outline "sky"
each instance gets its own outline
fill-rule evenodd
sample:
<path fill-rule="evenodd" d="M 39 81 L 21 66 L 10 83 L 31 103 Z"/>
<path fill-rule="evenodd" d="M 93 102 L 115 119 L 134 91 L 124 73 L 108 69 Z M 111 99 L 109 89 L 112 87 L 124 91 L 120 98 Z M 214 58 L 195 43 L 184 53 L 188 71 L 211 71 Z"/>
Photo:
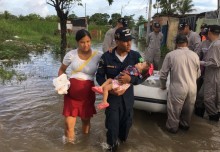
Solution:
<path fill-rule="evenodd" d="M 73 6 L 71 10 L 70 11 L 70 15 L 73 11 L 78 17 L 85 17 L 83 16 L 88 15 L 90 16 L 96 13 L 106 13 L 110 15 L 113 13 L 118 13 L 123 15 L 121 16 L 127 16 L 135 14 L 134 19 L 137 20 L 140 15 L 144 16 L 144 18 L 148 19 L 148 15 L 147 13 L 149 0 L 114 0 L 113 4 L 110 7 L 107 1 L 108 0 L 82 0 L 82 4 L 85 6 L 76 6 L 78 5 Z M 27 15 L 33 13 L 38 14 L 43 17 L 45 17 L 48 15 L 56 15 L 56 11 L 55 11 L 54 7 L 50 6 L 51 5 L 46 4 L 46 0 L 0 0 L 0 13 L 7 11 L 14 15 L 18 16 L 21 15 Z M 193 0 L 194 8 L 197 10 L 191 13 L 199 13 L 207 11 L 212 11 L 217 9 L 217 1 L 219 0 Z M 153 16 L 157 11 L 157 10 L 152 8 L 152 12 L 151 15 Z M 152 0 L 153 4 L 157 0 Z M 159 13 L 161 11 L 159 10 L 158 10 Z"/>

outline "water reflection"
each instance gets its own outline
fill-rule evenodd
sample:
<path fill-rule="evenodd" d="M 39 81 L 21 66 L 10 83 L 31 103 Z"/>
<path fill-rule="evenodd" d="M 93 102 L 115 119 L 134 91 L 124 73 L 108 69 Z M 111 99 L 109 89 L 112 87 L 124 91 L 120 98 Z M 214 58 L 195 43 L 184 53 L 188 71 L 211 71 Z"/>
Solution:
<path fill-rule="evenodd" d="M 55 52 L 51 50 L 43 50 L 41 51 L 37 51 L 29 53 L 25 58 L 22 58 L 14 60 L 1 60 L 0 63 L 0 82 L 4 84 L 8 82 L 9 84 L 13 81 L 17 81 L 19 82 L 23 81 L 27 79 L 27 77 L 32 77 L 36 76 L 36 73 L 42 73 L 40 74 L 41 76 L 39 77 L 44 77 L 46 78 L 51 76 L 46 76 L 45 73 L 50 72 L 51 68 L 44 68 L 47 67 L 47 62 L 50 62 L 50 59 L 57 62 L 58 61 L 61 63 L 65 54 L 58 54 Z M 142 54 L 143 54 L 144 47 L 143 44 L 133 41 L 132 42 L 132 49 L 138 51 Z M 94 44 L 93 45 L 93 49 L 100 50 L 101 52 L 102 48 L 102 43 L 96 43 Z M 45 53 L 47 56 L 49 51 L 51 57 L 45 57 Z M 39 60 L 37 61 L 35 63 L 35 60 Z"/>

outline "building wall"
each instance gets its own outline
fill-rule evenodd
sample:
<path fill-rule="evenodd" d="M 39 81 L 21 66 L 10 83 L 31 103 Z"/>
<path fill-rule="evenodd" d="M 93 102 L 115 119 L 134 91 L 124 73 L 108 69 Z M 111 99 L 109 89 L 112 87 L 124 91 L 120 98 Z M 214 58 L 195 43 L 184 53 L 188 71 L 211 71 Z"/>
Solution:
<path fill-rule="evenodd" d="M 167 16 L 164 16 L 160 17 L 155 17 L 153 20 L 153 22 L 159 22 L 160 24 L 160 25 L 164 26 L 162 25 L 167 25 L 168 17 Z"/>
<path fill-rule="evenodd" d="M 178 32 L 179 18 L 169 17 L 168 20 L 168 30 L 167 39 L 167 43 L 166 43 L 169 50 L 174 50 L 175 46 L 175 38 Z"/>
<path fill-rule="evenodd" d="M 67 33 L 70 34 L 74 34 L 75 35 L 78 30 L 83 29 L 87 29 L 87 26 L 83 27 L 85 26 L 73 26 L 72 22 L 71 21 L 67 21 L 67 25 L 66 23 L 67 29 Z M 58 23 L 58 31 L 60 31 L 61 30 L 60 23 Z"/>
<path fill-rule="evenodd" d="M 197 24 L 195 31 L 195 32 L 199 33 L 200 32 L 200 28 L 201 26 L 204 22 L 204 18 L 198 18 L 196 22 L 196 26 Z"/>
<path fill-rule="evenodd" d="M 146 37 L 146 33 L 145 29 L 144 24 L 140 24 L 142 25 L 139 25 L 138 38 L 139 39 L 147 38 Z"/>
<path fill-rule="evenodd" d="M 204 23 L 209 24 L 207 25 L 212 25 L 217 24 L 215 25 L 220 25 L 220 19 L 204 19 Z"/>

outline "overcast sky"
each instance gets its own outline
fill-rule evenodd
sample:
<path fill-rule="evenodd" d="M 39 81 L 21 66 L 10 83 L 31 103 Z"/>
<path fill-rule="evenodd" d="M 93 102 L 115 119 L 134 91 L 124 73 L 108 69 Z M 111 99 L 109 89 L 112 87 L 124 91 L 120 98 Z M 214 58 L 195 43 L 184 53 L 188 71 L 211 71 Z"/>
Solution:
<path fill-rule="evenodd" d="M 74 6 L 70 12 L 74 12 L 78 17 L 82 17 L 86 15 L 85 14 L 90 16 L 94 14 L 95 13 L 106 13 L 110 15 L 113 13 L 117 13 L 121 14 L 122 12 L 122 16 L 135 14 L 134 19 L 136 19 L 141 15 L 143 15 L 147 19 L 147 15 L 146 8 L 148 5 L 149 0 L 114 0 L 113 4 L 109 7 L 107 0 L 82 0 L 82 2 L 84 6 Z M 11 14 L 16 15 L 27 15 L 31 13 L 39 14 L 40 16 L 44 17 L 48 15 L 55 15 L 56 13 L 53 7 L 47 4 L 46 5 L 46 0 L 0 0 L 0 12 L 9 11 Z M 194 8 L 197 10 L 192 13 L 200 13 L 202 12 L 216 10 L 217 8 L 217 1 L 219 0 L 193 0 L 194 6 L 195 4 Z M 156 9 L 152 9 L 152 15 L 156 14 Z M 156 0 L 152 0 L 154 4 Z M 86 8 L 85 6 L 86 3 Z"/>

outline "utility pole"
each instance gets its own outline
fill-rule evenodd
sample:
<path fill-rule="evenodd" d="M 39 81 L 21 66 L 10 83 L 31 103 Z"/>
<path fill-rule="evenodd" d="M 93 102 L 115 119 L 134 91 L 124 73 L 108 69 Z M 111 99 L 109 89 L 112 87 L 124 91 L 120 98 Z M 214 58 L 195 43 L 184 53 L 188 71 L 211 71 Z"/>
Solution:
<path fill-rule="evenodd" d="M 149 8 L 148 6 L 149 9 L 148 14 L 148 18 L 147 29 L 147 33 L 146 40 L 149 41 L 147 39 L 150 32 L 150 28 L 151 14 L 152 4 L 152 0 L 149 0 Z"/>
<path fill-rule="evenodd" d="M 121 6 L 121 15 L 122 17 L 123 10 L 125 6 Z"/>
<path fill-rule="evenodd" d="M 218 0 L 217 9 L 218 13 L 217 24 L 219 23 L 220 17 L 220 0 Z"/>
<path fill-rule="evenodd" d="M 86 16 L 86 2 L 85 4 L 85 18 Z"/>
<path fill-rule="evenodd" d="M 88 30 L 88 20 L 86 14 L 86 2 L 85 4 L 85 16 L 86 26 L 86 30 Z"/>
<path fill-rule="evenodd" d="M 219 10 L 220 4 L 220 0 L 218 0 L 217 9 L 218 10 Z"/>

